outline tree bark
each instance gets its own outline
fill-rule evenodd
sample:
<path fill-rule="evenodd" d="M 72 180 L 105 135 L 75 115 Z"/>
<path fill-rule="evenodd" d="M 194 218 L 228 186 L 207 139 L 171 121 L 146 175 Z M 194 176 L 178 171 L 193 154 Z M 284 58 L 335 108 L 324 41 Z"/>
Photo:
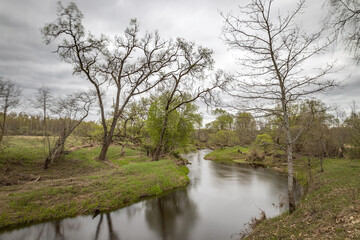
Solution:
<path fill-rule="evenodd" d="M 101 161 L 105 161 L 106 159 L 106 155 L 110 145 L 111 141 L 111 137 L 108 136 L 104 138 L 100 154 L 98 158 Z"/>
<path fill-rule="evenodd" d="M 169 114 L 166 109 L 166 114 L 164 120 L 162 129 L 158 145 L 156 147 L 154 150 L 153 156 L 152 160 L 154 161 L 158 161 L 159 159 L 162 148 L 164 138 L 166 129 L 167 127 L 168 116 Z"/>
<path fill-rule="evenodd" d="M 293 152 L 292 148 L 293 148 L 292 144 L 288 144 L 288 149 L 287 153 L 288 157 L 288 189 L 289 207 L 289 212 L 292 213 L 295 211 L 296 207 L 294 193 L 294 186 L 293 167 Z"/>
<path fill-rule="evenodd" d="M 0 139 L 0 143 L 2 142 L 4 134 L 5 134 L 6 120 L 7 110 L 5 107 L 3 114 L 3 120 L 1 128 Z"/>
<path fill-rule="evenodd" d="M 66 135 L 65 130 L 63 133 L 56 142 L 54 148 L 50 151 L 48 156 L 45 161 L 44 165 L 44 169 L 48 169 L 54 160 L 60 158 L 62 155 L 63 157 L 64 149 L 64 144 L 66 139 Z"/>
<path fill-rule="evenodd" d="M 287 153 L 288 173 L 288 188 L 289 210 L 290 214 L 294 212 L 296 208 L 294 193 L 294 186 L 293 165 L 293 142 L 291 134 L 289 121 L 286 106 L 287 105 L 283 105 L 284 119 L 286 131 L 287 143 Z"/>

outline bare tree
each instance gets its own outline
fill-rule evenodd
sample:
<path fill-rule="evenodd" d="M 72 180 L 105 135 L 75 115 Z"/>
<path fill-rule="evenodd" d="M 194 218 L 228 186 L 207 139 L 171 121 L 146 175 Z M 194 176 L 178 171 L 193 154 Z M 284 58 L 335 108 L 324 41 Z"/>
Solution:
<path fill-rule="evenodd" d="M 322 40 L 323 29 L 313 34 L 307 34 L 296 22 L 296 16 L 300 14 L 304 7 L 304 0 L 299 2 L 295 10 L 284 15 L 274 15 L 272 11 L 273 0 L 251 0 L 249 4 L 240 8 L 241 17 L 231 14 L 223 15 L 225 21 L 224 30 L 224 40 L 227 45 L 234 49 L 240 50 L 239 65 L 244 68 L 233 77 L 233 82 L 228 89 L 229 94 L 242 103 L 238 108 L 244 111 L 254 111 L 265 114 L 278 116 L 282 128 L 286 136 L 286 144 L 283 148 L 287 152 L 288 174 L 288 187 L 289 209 L 291 214 L 295 209 L 293 174 L 293 147 L 306 126 L 295 132 L 291 132 L 289 117 L 289 107 L 295 102 L 312 94 L 330 90 L 337 85 L 336 80 L 326 80 L 322 78 L 333 69 L 333 64 L 328 64 L 323 68 L 313 69 L 311 73 L 302 69 L 303 65 L 314 56 L 321 53 L 330 45 L 331 41 Z"/>
<path fill-rule="evenodd" d="M 55 114 L 56 114 L 61 122 L 61 131 L 54 145 L 50 150 L 48 155 L 44 163 L 44 169 L 47 169 L 54 160 L 59 158 L 63 156 L 64 152 L 64 146 L 67 139 L 70 135 L 81 123 L 88 115 L 90 108 L 91 104 L 94 100 L 91 95 L 91 94 L 83 92 L 68 95 L 64 98 L 60 98 L 54 103 L 54 107 L 50 110 Z"/>
<path fill-rule="evenodd" d="M 20 96 L 21 92 L 19 88 L 17 87 L 15 83 L 14 83 L 9 80 L 6 81 L 1 78 L 0 79 L 0 115 L 1 117 L 0 122 L 1 120 L 0 129 L 0 145 L 6 132 L 6 120 L 9 110 L 15 107 L 19 104 L 20 100 Z"/>
<path fill-rule="evenodd" d="M 145 93 L 154 87 L 165 78 L 165 74 L 161 71 L 174 61 L 174 54 L 176 54 L 171 43 L 161 40 L 158 33 L 147 33 L 139 38 L 139 25 L 136 19 L 131 20 L 130 24 L 122 36 L 115 36 L 112 40 L 104 35 L 97 37 L 91 34 L 86 35 L 82 23 L 83 15 L 74 3 L 70 3 L 67 7 L 63 7 L 59 2 L 58 11 L 58 17 L 56 21 L 46 25 L 42 30 L 43 38 L 47 44 L 59 39 L 56 52 L 60 55 L 61 60 L 73 64 L 74 74 L 77 74 L 89 81 L 92 85 L 97 95 L 97 98 L 100 109 L 101 121 L 104 132 L 101 152 L 99 156 L 99 160 L 105 160 L 107 151 L 111 143 L 116 125 L 126 106 L 131 100 L 135 96 Z M 108 125 L 106 121 L 105 106 L 106 101 L 104 95 L 105 92 L 109 93 L 108 88 L 114 89 L 111 123 Z"/>
<path fill-rule="evenodd" d="M 209 49 L 201 47 L 196 47 L 194 43 L 188 42 L 182 39 L 177 39 L 177 45 L 178 51 L 176 64 L 169 71 L 169 78 L 161 83 L 166 101 L 161 133 L 160 136 L 159 141 L 153 152 L 153 161 L 158 161 L 163 145 L 164 138 L 168 120 L 170 113 L 176 110 L 185 104 L 193 102 L 201 97 L 207 100 L 212 97 L 212 90 L 221 86 L 224 82 L 219 79 L 221 79 L 220 74 L 217 74 L 214 82 L 210 84 L 205 84 L 205 80 L 209 78 L 207 71 L 212 69 L 214 61 L 212 57 L 213 52 Z"/>
<path fill-rule="evenodd" d="M 326 24 L 330 26 L 333 30 L 336 38 L 341 38 L 341 42 L 343 42 L 349 52 L 353 54 L 355 62 L 358 64 L 360 64 L 360 7 L 360 0 L 326 0 L 325 2 L 329 8 L 329 14 L 325 20 Z"/>
<path fill-rule="evenodd" d="M 34 107 L 41 110 L 42 111 L 43 121 L 42 126 L 43 130 L 44 142 L 44 148 L 48 147 L 48 152 L 50 152 L 50 140 L 47 131 L 47 121 L 49 109 L 52 103 L 51 102 L 52 96 L 51 91 L 49 88 L 42 86 L 44 87 L 39 88 L 36 95 L 34 100 L 32 102 Z"/>

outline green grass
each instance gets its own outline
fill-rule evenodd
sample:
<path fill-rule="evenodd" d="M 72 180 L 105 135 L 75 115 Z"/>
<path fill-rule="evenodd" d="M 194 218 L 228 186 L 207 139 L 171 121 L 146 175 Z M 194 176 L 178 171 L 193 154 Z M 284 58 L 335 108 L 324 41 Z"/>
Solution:
<path fill-rule="evenodd" d="M 8 146 L 0 156 L 1 170 L 0 187 L 0 230 L 22 224 L 74 216 L 80 214 L 89 214 L 95 209 L 106 211 L 122 207 L 137 201 L 142 198 L 157 195 L 175 188 L 186 186 L 189 182 L 187 166 L 178 166 L 172 159 L 164 159 L 152 163 L 142 148 L 125 148 L 125 155 L 120 157 L 121 147 L 112 145 L 109 149 L 107 162 L 100 162 L 95 159 L 100 152 L 100 147 L 82 148 L 67 154 L 63 159 L 55 161 L 48 170 L 43 170 L 43 150 L 38 147 L 41 143 L 41 138 L 34 138 L 17 137 L 8 139 Z M 41 176 L 41 180 L 36 182 L 30 176 Z"/>
<path fill-rule="evenodd" d="M 217 149 L 210 153 L 205 156 L 205 159 L 220 162 L 232 162 L 235 160 L 243 160 L 245 159 L 245 155 L 249 150 L 250 149 L 246 147 L 237 146 L 233 147 L 227 147 L 219 149 Z M 239 148 L 242 153 L 239 153 L 239 151 L 238 153 Z"/>
<path fill-rule="evenodd" d="M 247 239 L 360 239 L 360 160 L 338 159 L 324 159 L 324 166 L 325 172 L 320 173 L 318 160 L 312 160 L 313 165 L 312 172 L 312 180 L 309 179 L 309 172 L 303 167 L 297 167 L 297 177 L 301 178 L 307 192 L 293 214 L 285 213 L 277 217 L 266 220 L 256 227 Z"/>
<path fill-rule="evenodd" d="M 287 212 L 277 217 L 265 220 L 255 227 L 246 239 L 360 239 L 360 160 L 338 159 L 324 159 L 324 168 L 325 172 L 320 172 L 320 163 L 318 159 L 311 159 L 311 171 L 309 171 L 307 158 L 300 158 L 294 160 L 295 177 L 298 183 L 302 185 L 305 192 L 302 199 L 295 212 L 291 215 Z M 206 159 L 223 162 L 235 162 L 246 163 L 245 156 L 237 154 L 238 147 L 230 147 L 228 148 L 218 149 L 205 156 Z M 272 167 L 276 171 L 283 173 L 287 173 L 287 166 L 283 161 L 266 156 L 261 164 Z M 242 152 L 247 152 L 251 149 L 241 149 Z"/>

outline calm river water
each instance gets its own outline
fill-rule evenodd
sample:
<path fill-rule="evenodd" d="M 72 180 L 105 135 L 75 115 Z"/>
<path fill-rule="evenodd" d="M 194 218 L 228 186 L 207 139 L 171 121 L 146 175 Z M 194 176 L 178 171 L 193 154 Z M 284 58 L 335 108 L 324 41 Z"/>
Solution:
<path fill-rule="evenodd" d="M 151 239 L 174 240 L 184 240 L 188 239 L 201 240 L 217 240 L 236 239 L 238 233 L 244 229 L 252 217 L 260 215 L 260 209 L 264 210 L 269 217 L 279 214 L 280 210 L 273 205 L 280 203 L 287 194 L 287 177 L 273 172 L 263 167 L 254 168 L 248 165 L 235 164 L 231 165 L 222 164 L 202 159 L 210 150 L 202 150 L 195 153 L 191 153 L 184 156 L 192 163 L 188 166 L 190 170 L 189 176 L 191 181 L 188 187 L 174 191 L 161 197 L 148 199 L 124 208 L 105 214 L 100 214 L 92 220 L 92 216 L 81 216 L 33 225 L 17 230 L 0 234 L 0 239 L 8 240 L 25 239 L 75 239 L 144 240 Z"/>

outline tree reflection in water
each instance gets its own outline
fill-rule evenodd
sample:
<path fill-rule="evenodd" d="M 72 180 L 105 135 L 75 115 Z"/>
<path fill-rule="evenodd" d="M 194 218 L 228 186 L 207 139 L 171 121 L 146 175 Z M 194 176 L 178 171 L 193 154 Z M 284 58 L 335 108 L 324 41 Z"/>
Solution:
<path fill-rule="evenodd" d="M 109 213 L 105 213 L 107 221 L 108 228 L 109 240 L 120 240 L 120 239 L 117 232 L 115 231 L 114 231 L 112 223 L 111 214 Z M 99 234 L 101 229 L 101 226 L 103 222 L 103 215 L 105 214 L 100 214 L 100 218 L 96 228 L 96 232 L 95 235 L 94 240 L 102 239 L 103 238 L 99 238 Z"/>
<path fill-rule="evenodd" d="M 63 240 L 65 239 L 64 234 L 64 229 L 61 223 L 62 222 L 58 220 L 58 221 L 53 222 L 53 226 L 55 230 L 55 239 L 59 239 Z"/>
<path fill-rule="evenodd" d="M 157 233 L 160 239 L 164 240 L 173 239 L 189 239 L 188 234 L 195 225 L 198 216 L 196 204 L 189 198 L 188 193 L 186 188 L 182 190 L 178 190 L 160 198 L 151 199 L 146 202 L 145 217 L 148 225 L 150 229 Z"/>

